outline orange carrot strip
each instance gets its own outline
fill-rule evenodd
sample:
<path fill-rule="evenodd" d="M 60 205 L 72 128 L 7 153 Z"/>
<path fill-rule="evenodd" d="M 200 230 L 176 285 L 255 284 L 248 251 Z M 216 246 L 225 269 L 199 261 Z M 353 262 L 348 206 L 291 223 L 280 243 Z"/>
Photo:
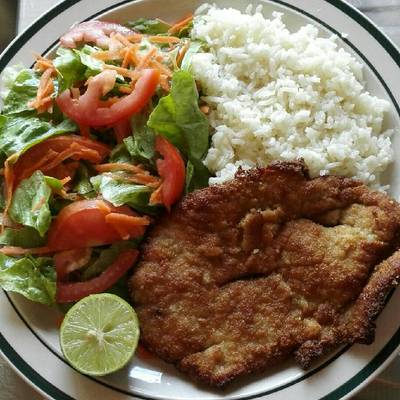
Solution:
<path fill-rule="evenodd" d="M 189 47 L 189 42 L 186 42 L 182 48 L 180 50 L 177 57 L 176 62 L 178 66 L 180 66 L 183 59 Z"/>
<path fill-rule="evenodd" d="M 119 33 L 115 33 L 114 38 L 116 39 L 124 45 L 126 46 L 130 46 L 131 44 L 131 42 L 124 36 Z"/>
<path fill-rule="evenodd" d="M 24 255 L 29 254 L 46 254 L 54 252 L 47 247 L 29 248 L 23 248 L 15 246 L 5 246 L 1 248 L 0 249 L 0 253 L 10 256 Z"/>
<path fill-rule="evenodd" d="M 135 34 L 127 36 L 125 36 L 126 39 L 131 42 L 136 43 L 141 41 L 143 37 L 141 34 L 135 33 Z"/>
<path fill-rule="evenodd" d="M 163 187 L 162 183 L 151 195 L 149 200 L 149 204 L 152 205 L 163 204 L 162 193 L 162 185 Z"/>
<path fill-rule="evenodd" d="M 136 77 L 136 73 L 133 71 L 129 70 L 129 69 L 116 66 L 107 64 L 105 64 L 104 67 L 105 69 L 109 69 L 117 71 L 119 74 L 125 77 L 131 78 L 135 78 Z"/>
<path fill-rule="evenodd" d="M 200 108 L 200 109 L 203 113 L 207 115 L 207 113 L 208 115 L 210 111 L 210 107 L 207 105 L 202 105 Z"/>
<path fill-rule="evenodd" d="M 144 227 L 150 224 L 150 220 L 146 217 L 142 217 L 130 216 L 125 214 L 115 213 L 110 213 L 105 216 L 105 220 L 108 224 L 112 225 L 121 237 L 122 239 L 126 240 L 132 237 L 141 236 L 144 232 Z"/>
<path fill-rule="evenodd" d="M 180 38 L 172 36 L 150 36 L 149 38 L 148 36 L 148 40 L 153 43 L 165 44 L 172 43 L 178 43 L 182 40 Z"/>
<path fill-rule="evenodd" d="M 149 51 L 140 61 L 137 65 L 137 70 L 139 70 L 145 68 L 149 63 L 151 59 L 156 53 L 157 52 L 156 48 L 153 47 L 153 48 L 149 50 Z"/>
<path fill-rule="evenodd" d="M 151 60 L 150 62 L 150 66 L 154 67 L 160 70 L 161 74 L 165 74 L 168 77 L 172 77 L 172 71 L 167 67 L 161 63 L 155 60 Z"/>
<path fill-rule="evenodd" d="M 168 78 L 164 75 L 160 75 L 160 84 L 161 88 L 167 92 L 171 91 L 170 90 L 170 86 L 168 80 Z"/>
<path fill-rule="evenodd" d="M 181 20 L 176 22 L 168 31 L 168 34 L 173 34 L 178 32 L 184 27 L 190 23 L 193 19 L 193 15 L 191 15 Z"/>

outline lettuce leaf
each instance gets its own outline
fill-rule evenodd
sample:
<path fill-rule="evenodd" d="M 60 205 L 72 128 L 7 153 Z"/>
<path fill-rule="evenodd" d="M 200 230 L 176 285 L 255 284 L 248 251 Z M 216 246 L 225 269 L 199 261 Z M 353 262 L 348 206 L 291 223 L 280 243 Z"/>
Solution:
<path fill-rule="evenodd" d="M 179 71 L 174 73 L 172 81 L 171 93 L 165 97 L 161 98 L 158 104 L 150 115 L 147 125 L 158 133 L 166 137 L 171 143 L 175 145 L 188 160 L 186 182 L 186 190 L 191 191 L 202 187 L 207 186 L 209 174 L 207 169 L 201 161 L 207 151 L 209 143 L 209 127 L 208 120 L 198 107 L 198 94 L 194 80 L 191 74 L 186 71 Z"/>
<path fill-rule="evenodd" d="M 55 303 L 56 287 L 56 273 L 51 258 L 41 257 L 37 258 L 29 257 L 19 258 L 9 257 L 0 253 L 0 285 L 4 290 L 16 292 L 35 302 L 51 305 Z"/>
<path fill-rule="evenodd" d="M 18 73 L 11 86 L 8 94 L 4 101 L 4 105 L 2 111 L 3 114 L 14 114 L 29 111 L 33 111 L 33 108 L 28 106 L 28 103 L 36 98 L 36 96 L 39 84 L 40 76 L 37 72 L 30 69 L 24 69 Z"/>
<path fill-rule="evenodd" d="M 76 173 L 74 178 L 74 182 L 73 191 L 87 198 L 91 198 L 95 196 L 94 189 L 90 181 L 90 177 L 88 169 L 85 164 L 81 163 Z"/>
<path fill-rule="evenodd" d="M 40 247 L 45 245 L 47 240 L 45 237 L 41 237 L 39 233 L 33 228 L 26 226 L 21 228 L 16 229 L 12 228 L 5 228 L 0 235 L 0 244 L 2 245 L 23 247 L 24 248 L 31 248 Z"/>
<path fill-rule="evenodd" d="M 204 155 L 208 148 L 209 140 L 209 127 L 208 120 L 198 107 L 198 94 L 194 79 L 190 73 L 186 71 L 178 71 L 174 73 L 172 80 L 172 85 L 170 94 L 160 99 L 158 104 L 150 115 L 148 122 L 148 126 L 158 133 L 163 135 L 185 155 L 189 158 L 194 158 L 200 160 Z"/>
<path fill-rule="evenodd" d="M 49 201 L 52 191 L 43 174 L 41 171 L 37 171 L 29 178 L 24 180 L 19 184 L 14 193 L 9 211 L 10 217 L 16 222 L 26 226 L 29 226 L 37 230 L 42 238 L 47 231 L 51 222 L 51 214 L 49 206 Z"/>
<path fill-rule="evenodd" d="M 59 91 L 61 92 L 68 88 L 72 87 L 74 83 L 80 81 L 97 74 L 102 71 L 102 62 L 90 56 L 90 55 L 94 50 L 91 46 L 84 46 L 81 50 L 73 49 L 68 49 L 60 47 L 57 51 L 57 56 L 53 62 L 59 73 Z"/>
<path fill-rule="evenodd" d="M 132 21 L 126 23 L 126 26 L 139 32 L 152 35 L 167 33 L 170 26 L 162 21 L 158 19 L 153 19 L 139 18 L 138 20 Z"/>
<path fill-rule="evenodd" d="M 116 207 L 124 205 L 127 205 L 138 211 L 151 214 L 154 214 L 158 212 L 159 208 L 154 206 L 149 206 L 149 199 L 153 190 L 147 186 L 129 183 L 124 182 L 122 178 L 118 180 L 114 178 L 103 174 L 91 178 L 90 180 L 95 190 L 106 200 L 110 202 Z"/>
<path fill-rule="evenodd" d="M 126 148 L 135 162 L 143 164 L 151 170 L 155 170 L 155 164 L 154 160 L 155 152 L 154 148 L 155 144 L 155 132 L 145 124 L 147 119 L 144 114 L 140 113 L 134 115 L 131 119 L 131 124 L 133 135 L 123 140 L 124 141 Z"/>
<path fill-rule="evenodd" d="M 66 119 L 56 126 L 45 120 L 30 115 L 22 114 L 15 116 L 8 116 L 0 115 L 0 147 L 7 156 L 17 153 L 23 152 L 27 150 L 31 147 L 51 137 L 76 131 L 76 126 L 74 122 L 68 119 Z"/>

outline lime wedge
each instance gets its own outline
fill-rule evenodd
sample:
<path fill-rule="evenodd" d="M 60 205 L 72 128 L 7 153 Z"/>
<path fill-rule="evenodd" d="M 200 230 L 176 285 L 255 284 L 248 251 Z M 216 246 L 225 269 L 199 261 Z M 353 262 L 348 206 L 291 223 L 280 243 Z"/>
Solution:
<path fill-rule="evenodd" d="M 115 295 L 106 293 L 87 296 L 77 303 L 67 312 L 60 329 L 60 340 L 61 348 L 66 359 L 75 369 L 84 374 L 95 376 L 105 375 L 116 371 L 125 366 L 135 352 L 139 337 L 139 324 L 135 311 L 126 301 Z"/>

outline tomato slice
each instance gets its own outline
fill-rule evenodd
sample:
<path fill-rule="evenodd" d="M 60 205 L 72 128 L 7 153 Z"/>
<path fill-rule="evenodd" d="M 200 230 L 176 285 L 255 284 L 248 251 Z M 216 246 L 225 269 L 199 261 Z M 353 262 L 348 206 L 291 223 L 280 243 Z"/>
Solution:
<path fill-rule="evenodd" d="M 138 251 L 133 249 L 127 250 L 120 254 L 116 260 L 100 275 L 88 281 L 73 283 L 68 283 L 58 282 L 57 285 L 56 299 L 58 303 L 67 303 L 79 300 L 91 294 L 103 292 L 116 283 L 133 265 L 138 255 Z"/>
<path fill-rule="evenodd" d="M 163 159 L 158 159 L 156 163 L 158 172 L 162 180 L 161 195 L 163 204 L 169 209 L 180 197 L 183 191 L 185 180 L 185 164 L 178 150 L 162 136 L 158 135 L 155 142 L 155 148 L 163 157 Z"/>
<path fill-rule="evenodd" d="M 160 77 L 160 71 L 153 69 L 145 69 L 136 83 L 133 91 L 129 94 L 110 106 L 105 108 L 99 98 L 112 88 L 110 84 L 112 77 L 115 83 L 115 71 L 106 70 L 97 75 L 88 82 L 88 86 L 86 92 L 77 99 L 73 99 L 69 89 L 62 92 L 56 101 L 63 113 L 81 125 L 91 126 L 98 127 L 96 126 L 112 125 L 120 121 L 128 118 L 135 113 L 139 112 L 149 101 L 153 95 L 159 83 Z"/>
<path fill-rule="evenodd" d="M 123 237 L 113 224 L 107 222 L 107 215 L 114 213 L 119 213 L 134 217 L 137 215 L 127 206 L 115 207 L 110 203 L 103 200 L 80 200 L 64 207 L 53 222 L 49 230 L 48 239 L 48 247 L 54 251 L 66 250 L 104 245 L 123 239 L 138 237 L 143 235 L 147 226 L 143 224 L 132 226 Z"/>

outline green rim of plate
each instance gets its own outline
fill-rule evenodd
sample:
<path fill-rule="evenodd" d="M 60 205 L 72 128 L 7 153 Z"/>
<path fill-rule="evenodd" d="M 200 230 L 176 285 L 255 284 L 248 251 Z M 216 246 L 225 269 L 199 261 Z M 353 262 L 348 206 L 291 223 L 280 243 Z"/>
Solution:
<path fill-rule="evenodd" d="M 362 369 L 347 381 L 320 400 L 334 400 L 341 399 L 357 389 L 360 385 L 379 369 L 384 363 L 388 361 L 400 344 L 400 327 L 375 357 Z M 39 374 L 20 356 L 0 332 L 0 351 L 3 355 L 19 372 L 25 379 L 50 398 L 57 400 L 75 400 L 48 381 Z M 61 13 L 82 0 L 66 0 L 52 8 L 34 22 L 6 48 L 0 57 L 0 74 L 12 58 L 29 39 L 52 20 Z M 400 52 L 394 44 L 378 27 L 358 10 L 344 1 L 332 0 L 321 0 L 330 4 L 354 20 L 375 38 L 391 57 L 400 68 Z M 244 400 L 260 398 L 279 391 L 298 383 L 327 366 L 347 350 L 351 346 L 347 346 L 326 362 L 302 377 L 271 390 L 242 398 Z M 342 38 L 366 63 L 378 78 L 392 100 L 400 116 L 400 109 L 391 92 L 376 70 L 357 48 L 348 40 Z M 316 17 L 282 0 L 266 0 L 272 3 L 276 3 L 298 12 L 308 17 L 337 34 L 336 30 Z M 67 363 L 41 339 L 26 321 L 8 295 L 6 293 L 7 298 L 21 320 L 38 340 L 52 353 L 62 361 Z M 148 397 L 128 392 L 93 378 L 88 378 L 110 389 L 129 396 L 146 400 L 153 400 Z M 87 20 L 94 18 L 98 15 L 125 4 L 135 2 L 135 0 L 125 0 L 114 4 L 87 18 Z M 49 48 L 55 47 L 56 40 Z"/>

